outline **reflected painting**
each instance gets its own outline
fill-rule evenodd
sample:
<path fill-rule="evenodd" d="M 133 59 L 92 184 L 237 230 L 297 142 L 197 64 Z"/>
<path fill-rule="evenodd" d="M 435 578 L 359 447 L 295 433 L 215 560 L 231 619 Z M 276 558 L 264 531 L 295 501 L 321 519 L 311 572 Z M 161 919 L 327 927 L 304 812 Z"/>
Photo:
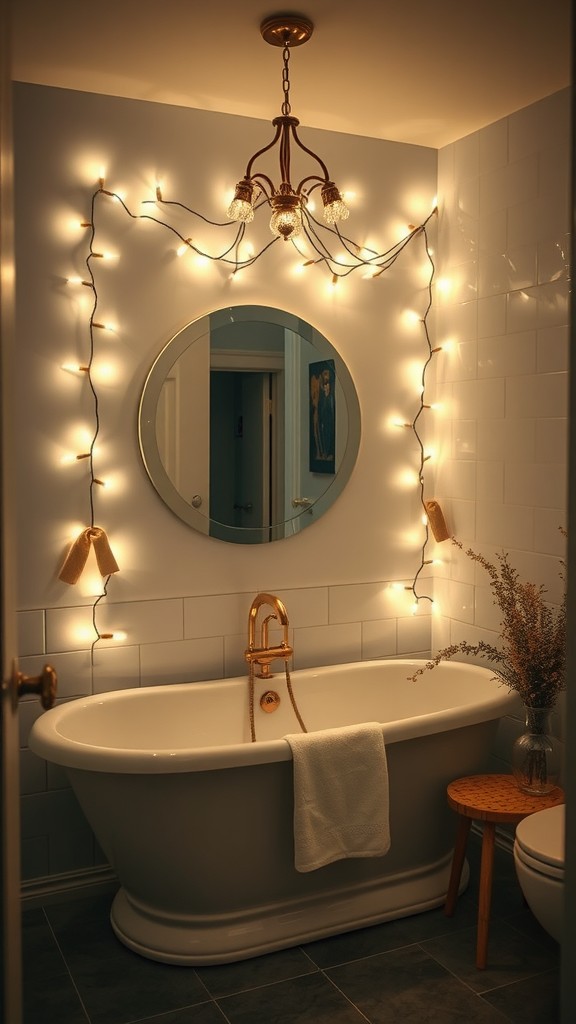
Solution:
<path fill-rule="evenodd" d="M 309 440 L 309 471 L 315 473 L 334 474 L 336 463 L 335 441 L 336 437 L 335 378 L 335 361 L 331 359 L 309 364 L 310 423 Z"/>

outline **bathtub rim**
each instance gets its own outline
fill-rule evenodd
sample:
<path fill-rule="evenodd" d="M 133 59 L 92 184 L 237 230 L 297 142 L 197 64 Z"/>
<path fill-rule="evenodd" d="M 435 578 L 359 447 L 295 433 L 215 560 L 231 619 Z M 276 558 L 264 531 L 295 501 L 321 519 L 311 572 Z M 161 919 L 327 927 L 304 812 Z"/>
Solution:
<path fill-rule="evenodd" d="M 169 774 L 193 771 L 207 771 L 292 760 L 292 755 L 286 738 L 185 749 L 125 749 L 85 743 L 63 735 L 59 730 L 59 724 L 95 705 L 144 699 L 147 693 L 168 693 L 173 690 L 184 691 L 191 687 L 225 688 L 237 684 L 242 677 L 202 682 L 168 684 L 109 691 L 101 694 L 69 699 L 40 716 L 33 725 L 29 740 L 30 749 L 39 756 L 62 767 L 99 772 L 130 774 Z M 385 743 L 394 743 L 499 718 L 516 705 L 518 699 L 500 683 L 494 681 L 494 672 L 487 667 L 459 662 L 444 662 L 441 668 L 451 673 L 463 670 L 492 684 L 489 691 L 474 704 L 461 704 L 454 707 L 381 724 Z M 385 659 L 297 670 L 292 673 L 293 680 L 304 674 L 321 675 L 364 667 L 394 665 L 404 667 L 407 677 L 417 668 L 426 664 L 426 659 Z"/>

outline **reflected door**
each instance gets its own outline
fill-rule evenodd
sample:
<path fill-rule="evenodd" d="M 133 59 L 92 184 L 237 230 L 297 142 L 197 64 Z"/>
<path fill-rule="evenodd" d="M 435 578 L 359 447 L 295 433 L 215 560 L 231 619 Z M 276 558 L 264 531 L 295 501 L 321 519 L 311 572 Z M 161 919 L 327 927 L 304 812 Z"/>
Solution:
<path fill-rule="evenodd" d="M 179 492 L 188 504 L 205 513 L 207 533 L 210 502 L 209 484 L 209 393 L 204 383 L 208 378 L 210 359 L 209 334 L 199 337 L 195 345 L 188 347 L 167 373 L 160 392 L 156 417 L 156 429 L 160 456 L 168 474 Z"/>
<path fill-rule="evenodd" d="M 212 371 L 210 377 L 210 503 L 211 535 L 219 536 L 218 524 L 230 527 L 268 529 L 272 521 L 274 500 L 271 458 L 273 443 L 272 375 L 264 372 Z"/>

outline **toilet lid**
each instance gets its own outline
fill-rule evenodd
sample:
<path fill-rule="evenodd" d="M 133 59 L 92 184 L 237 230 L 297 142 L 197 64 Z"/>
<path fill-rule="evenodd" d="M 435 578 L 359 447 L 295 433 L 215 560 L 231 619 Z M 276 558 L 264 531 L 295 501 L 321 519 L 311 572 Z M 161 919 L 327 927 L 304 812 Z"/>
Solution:
<path fill-rule="evenodd" d="M 565 805 L 559 805 L 530 815 L 522 820 L 518 825 L 516 831 L 516 842 L 519 854 L 526 854 L 530 861 L 537 861 L 541 871 L 545 874 L 547 865 L 555 869 L 551 873 L 555 875 L 560 868 L 562 872 L 564 868 L 565 852 L 564 829 L 565 823 Z"/>

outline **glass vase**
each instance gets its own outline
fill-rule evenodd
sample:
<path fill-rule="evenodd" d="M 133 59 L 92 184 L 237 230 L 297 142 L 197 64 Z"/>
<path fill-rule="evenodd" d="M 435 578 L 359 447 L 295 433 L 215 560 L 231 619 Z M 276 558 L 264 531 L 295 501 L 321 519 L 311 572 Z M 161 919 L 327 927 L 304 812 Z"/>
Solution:
<path fill-rule="evenodd" d="M 558 742 L 552 733 L 550 719 L 554 707 L 535 707 L 525 706 L 525 731 L 514 743 L 512 753 L 512 763 L 513 771 L 518 787 L 524 792 L 534 795 L 544 795 L 552 791 L 558 783 L 560 771 L 560 754 Z"/>

